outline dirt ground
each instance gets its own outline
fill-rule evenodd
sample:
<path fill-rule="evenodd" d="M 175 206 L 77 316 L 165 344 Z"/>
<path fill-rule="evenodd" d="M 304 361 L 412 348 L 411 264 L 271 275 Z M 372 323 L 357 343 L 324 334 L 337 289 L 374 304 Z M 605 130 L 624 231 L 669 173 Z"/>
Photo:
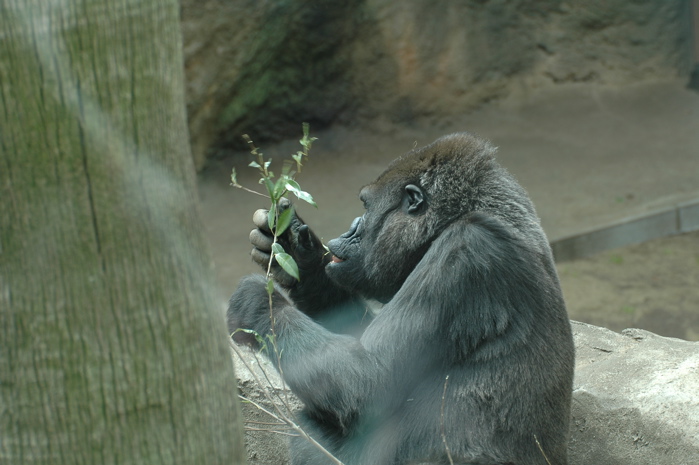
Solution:
<path fill-rule="evenodd" d="M 446 133 L 465 129 L 491 139 L 499 148 L 498 160 L 514 174 L 531 195 L 550 240 L 699 196 L 699 95 L 678 83 L 658 83 L 624 88 L 598 88 L 579 86 L 525 93 L 491 105 L 455 121 L 428 120 L 402 128 L 380 125 L 373 132 L 341 128 L 314 133 L 319 137 L 299 181 L 302 187 L 314 195 L 319 210 L 303 205 L 298 209 L 302 216 L 325 241 L 342 234 L 362 209 L 357 197 L 360 187 L 378 176 L 392 159 L 416 145 L 423 145 Z M 559 273 L 571 318 L 618 330 L 635 326 L 666 336 L 699 341 L 699 233 L 690 233 L 608 251 L 595 256 L 559 264 Z M 242 185 L 257 187 L 257 174 L 247 166 L 249 154 L 240 153 L 210 162 L 199 178 L 202 214 L 217 269 L 222 306 L 242 275 L 258 271 L 250 259 L 248 237 L 253 211 L 266 206 L 266 200 L 230 187 L 230 169 L 235 165 Z M 261 148 L 276 161 L 299 149 L 296 140 Z"/>
<path fill-rule="evenodd" d="M 591 257 L 557 264 L 565 299 L 571 319 L 577 320 L 620 331 L 626 328 L 642 328 L 661 335 L 695 341 L 699 340 L 699 231 L 681 235 L 658 239 L 639 244 L 607 251 Z"/>

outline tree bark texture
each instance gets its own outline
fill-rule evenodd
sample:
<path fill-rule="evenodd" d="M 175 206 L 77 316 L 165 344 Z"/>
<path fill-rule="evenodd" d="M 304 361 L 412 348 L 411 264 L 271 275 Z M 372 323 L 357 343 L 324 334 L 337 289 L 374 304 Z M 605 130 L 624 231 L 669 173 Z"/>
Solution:
<path fill-rule="evenodd" d="M 189 150 L 183 90 L 182 53 L 177 0 L 0 0 L 0 464 L 235 464 L 244 462 L 241 420 L 222 311 L 214 297 L 212 269 L 196 206 L 195 175 Z"/>

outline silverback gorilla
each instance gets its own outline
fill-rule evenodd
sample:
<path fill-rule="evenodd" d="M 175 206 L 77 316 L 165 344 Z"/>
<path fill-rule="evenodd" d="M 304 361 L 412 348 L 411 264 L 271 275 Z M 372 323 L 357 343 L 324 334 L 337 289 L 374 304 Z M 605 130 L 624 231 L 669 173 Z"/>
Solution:
<path fill-rule="evenodd" d="M 547 465 L 567 464 L 567 441 L 574 361 L 571 331 L 549 245 L 525 190 L 494 159 L 494 146 L 465 132 L 442 137 L 430 145 L 412 151 L 395 160 L 377 180 L 360 190 L 366 212 L 352 223 L 349 231 L 328 243 L 329 255 L 315 234 L 298 217 L 279 240 L 299 265 L 301 279 L 297 282 L 279 268 L 275 269 L 276 290 L 273 296 L 273 312 L 283 375 L 290 388 L 306 405 L 299 418 L 305 430 L 347 465 L 393 465 L 429 463 Z M 228 329 L 249 328 L 263 335 L 270 332 L 270 308 L 262 276 L 246 276 L 230 299 Z M 291 440 L 292 464 L 328 464 L 328 459 L 303 439 Z M 264 264 L 269 258 L 272 241 L 264 219 L 251 234 L 254 261 Z M 366 312 L 365 297 L 385 303 L 374 318 Z"/>

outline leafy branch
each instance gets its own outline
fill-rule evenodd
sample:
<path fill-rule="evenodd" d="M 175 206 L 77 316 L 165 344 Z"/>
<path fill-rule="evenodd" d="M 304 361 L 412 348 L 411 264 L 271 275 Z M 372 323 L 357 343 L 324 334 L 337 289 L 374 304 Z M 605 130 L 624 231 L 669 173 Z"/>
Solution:
<path fill-rule="evenodd" d="M 309 136 L 309 123 L 303 123 L 303 137 L 299 142 L 303 148 L 291 156 L 294 161 L 284 160 L 281 175 L 275 180 L 275 175 L 270 169 L 272 159 L 265 160 L 263 153 L 257 148 L 247 134 L 242 136 L 250 148 L 251 154 L 256 157 L 248 166 L 257 169 L 261 176 L 259 184 L 264 185 L 267 191 L 266 195 L 245 187 L 238 183 L 236 169 L 232 168 L 231 179 L 231 185 L 249 192 L 269 198 L 271 203 L 268 213 L 268 225 L 273 235 L 272 251 L 267 271 L 267 291 L 270 297 L 270 306 L 273 289 L 273 281 L 271 271 L 271 266 L 275 260 L 288 274 L 300 281 L 300 278 L 297 265 L 293 259 L 276 240 L 289 226 L 294 214 L 293 206 L 279 212 L 279 202 L 289 192 L 294 194 L 300 199 L 318 208 L 309 192 L 303 191 L 294 176 L 302 171 L 303 163 L 308 157 L 313 143 L 317 138 Z"/>
<path fill-rule="evenodd" d="M 257 195 L 270 198 L 270 205 L 267 220 L 273 239 L 270 256 L 266 272 L 266 288 L 270 313 L 271 331 L 267 338 L 273 349 L 283 384 L 284 378 L 281 362 L 281 354 L 276 345 L 275 318 L 273 307 L 274 282 L 272 272 L 272 265 L 276 261 L 286 273 L 300 281 L 298 266 L 292 256 L 286 252 L 277 238 L 289 228 L 294 215 L 294 209 L 291 205 L 280 211 L 280 202 L 290 191 L 298 198 L 318 208 L 311 195 L 303 190 L 295 179 L 296 175 L 302 171 L 303 163 L 308 157 L 313 143 L 317 138 L 309 136 L 309 123 L 303 123 L 303 136 L 300 142 L 302 149 L 291 155 L 292 160 L 284 160 L 280 177 L 275 179 L 275 174 L 270 170 L 272 159 L 265 160 L 264 154 L 257 148 L 247 134 L 242 136 L 250 148 L 250 153 L 256 158 L 248 165 L 258 170 L 261 177 L 258 184 L 264 185 L 267 191 L 266 195 L 238 184 L 236 171 L 233 167 L 231 174 L 231 185 Z M 336 465 L 343 464 L 302 429 L 294 419 L 288 399 L 277 396 L 280 404 L 284 406 L 288 414 L 281 410 L 276 401 L 263 389 L 268 401 L 273 405 L 274 411 L 268 410 L 256 403 L 241 396 L 242 400 L 250 403 L 273 419 L 273 423 L 263 425 L 272 426 L 276 429 L 254 427 L 249 429 L 257 431 L 270 431 L 280 434 L 290 434 L 279 429 L 291 429 L 295 434 L 304 438 L 316 447 Z M 263 387 L 263 383 L 246 362 L 238 348 L 231 340 L 231 346 L 256 381 L 259 386 Z M 268 350 L 267 341 L 254 331 L 247 329 L 238 329 L 237 331 L 253 334 L 262 350 Z M 273 385 L 263 370 L 267 385 Z M 286 396 L 286 386 L 284 390 Z"/>

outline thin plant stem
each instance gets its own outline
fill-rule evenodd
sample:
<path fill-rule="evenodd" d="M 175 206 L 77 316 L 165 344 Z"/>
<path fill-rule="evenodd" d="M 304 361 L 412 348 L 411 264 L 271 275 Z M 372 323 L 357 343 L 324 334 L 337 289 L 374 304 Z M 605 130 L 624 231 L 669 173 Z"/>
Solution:
<path fill-rule="evenodd" d="M 252 421 L 250 420 L 245 422 L 248 424 L 262 425 L 273 426 L 288 426 L 283 423 L 277 422 L 264 422 Z"/>
<path fill-rule="evenodd" d="M 233 183 L 235 184 L 231 184 L 235 187 L 243 190 L 250 193 L 267 198 L 269 197 L 267 195 L 248 188 L 236 183 Z"/>
<path fill-rule="evenodd" d="M 246 426 L 244 430 L 249 431 L 262 432 L 293 437 L 299 437 L 299 434 L 295 433 L 291 433 L 284 431 L 280 431 L 262 428 L 255 428 Z"/>
<path fill-rule="evenodd" d="M 551 465 L 551 463 L 548 458 L 541 445 L 535 433 L 533 436 L 536 444 L 539 449 L 541 453 L 545 459 L 548 465 Z"/>
<path fill-rule="evenodd" d="M 270 312 L 270 318 L 272 338 L 272 344 L 277 362 L 277 367 L 279 371 L 286 403 L 288 406 L 288 393 L 286 387 L 283 370 L 281 363 L 281 355 L 276 345 L 277 338 L 275 326 L 276 321 L 273 306 L 273 291 L 268 293 L 268 300 Z M 268 264 L 266 276 L 268 280 L 274 279 L 272 277 L 271 269 L 274 258 L 274 254 L 272 252 Z M 278 222 L 279 218 L 279 210 L 278 206 L 275 210 L 275 226 Z M 277 243 L 278 237 L 275 228 L 273 240 L 273 244 Z"/>
<path fill-rule="evenodd" d="M 448 384 L 449 378 L 448 374 L 445 379 L 441 403 L 440 425 L 442 441 L 444 445 L 450 464 L 454 465 L 450 450 L 446 438 L 444 416 L 445 404 L 446 392 Z"/>
<path fill-rule="evenodd" d="M 291 417 L 295 420 L 293 412 L 293 409 L 292 409 L 288 399 L 288 393 L 283 378 L 282 381 L 282 390 L 284 393 L 284 399 L 280 395 L 275 388 L 275 395 L 288 411 Z M 259 367 L 267 383 L 267 386 L 273 386 L 273 384 L 269 377 L 268 372 L 264 369 L 257 356 L 257 353 L 253 352 L 253 356 Z"/>

